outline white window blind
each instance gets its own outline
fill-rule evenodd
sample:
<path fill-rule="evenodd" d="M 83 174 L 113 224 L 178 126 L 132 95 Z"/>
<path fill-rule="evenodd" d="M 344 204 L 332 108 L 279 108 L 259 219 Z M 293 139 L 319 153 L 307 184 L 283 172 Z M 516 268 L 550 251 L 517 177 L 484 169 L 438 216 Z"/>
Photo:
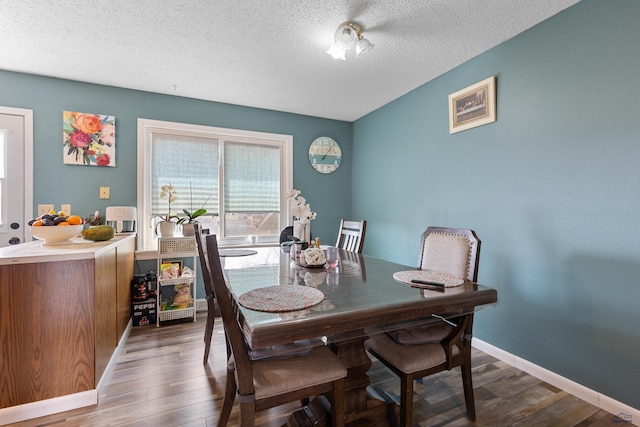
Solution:
<path fill-rule="evenodd" d="M 278 147 L 262 146 L 230 142 L 226 142 L 224 148 L 224 175 L 225 201 L 224 208 L 226 212 L 245 213 L 280 212 L 280 155 Z"/>
<path fill-rule="evenodd" d="M 218 163 L 219 143 L 217 139 L 178 135 L 154 134 L 152 141 L 152 215 L 161 216 L 167 216 L 169 206 L 167 198 L 160 199 L 161 186 L 171 184 L 176 189 L 176 201 L 171 204 L 172 213 L 184 216 L 183 209 L 192 212 L 202 207 L 206 209 L 208 214 L 219 214 L 218 203 L 219 188 L 218 183 Z"/>

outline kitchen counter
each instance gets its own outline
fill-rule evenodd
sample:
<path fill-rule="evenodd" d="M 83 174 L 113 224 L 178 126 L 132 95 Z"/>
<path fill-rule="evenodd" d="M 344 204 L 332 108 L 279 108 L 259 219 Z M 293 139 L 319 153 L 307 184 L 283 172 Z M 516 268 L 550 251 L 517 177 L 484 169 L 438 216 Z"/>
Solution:
<path fill-rule="evenodd" d="M 108 241 L 94 242 L 78 237 L 71 239 L 72 243 L 70 244 L 50 246 L 43 246 L 40 240 L 0 248 L 0 265 L 19 264 L 38 262 L 67 261 L 69 260 L 92 259 L 126 242 L 131 239 L 135 239 L 135 234 L 121 234 Z"/>
<path fill-rule="evenodd" d="M 117 349 L 126 336 L 131 324 L 131 306 L 130 287 L 134 272 L 135 234 L 124 234 L 107 241 L 93 242 L 77 238 L 67 245 L 43 246 L 41 240 L 0 248 L 0 348 L 2 355 L 0 370 L 0 424 L 16 422 L 97 403 L 101 389 L 100 381 L 107 373 Z"/>

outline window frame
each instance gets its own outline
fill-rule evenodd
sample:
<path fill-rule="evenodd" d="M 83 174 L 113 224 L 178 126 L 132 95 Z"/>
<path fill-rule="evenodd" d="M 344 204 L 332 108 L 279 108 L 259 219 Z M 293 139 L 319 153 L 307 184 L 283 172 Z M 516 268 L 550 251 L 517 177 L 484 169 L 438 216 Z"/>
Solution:
<path fill-rule="evenodd" d="M 228 140 L 235 143 L 242 142 L 254 145 L 264 145 L 275 146 L 280 149 L 280 209 L 279 222 L 281 226 L 291 225 L 291 216 L 289 212 L 287 194 L 293 186 L 293 136 L 291 135 L 242 130 L 184 123 L 138 118 L 137 125 L 137 225 L 137 252 L 156 252 L 156 246 L 153 229 L 151 225 L 151 171 L 152 163 L 151 155 L 152 133 L 159 133 L 188 135 L 216 139 L 223 141 Z M 249 242 L 240 242 L 236 238 L 221 242 L 221 246 L 240 246 Z M 278 244 L 278 235 L 273 239 L 261 239 L 260 243 L 269 244 Z M 220 198 L 224 197 L 221 191 Z"/>
<path fill-rule="evenodd" d="M 8 141 L 9 131 L 5 129 L 0 129 L 0 233 L 7 233 L 9 230 L 7 218 L 8 216 L 7 208 L 8 204 L 6 186 L 7 188 L 8 174 L 8 169 L 7 165 L 8 155 Z"/>

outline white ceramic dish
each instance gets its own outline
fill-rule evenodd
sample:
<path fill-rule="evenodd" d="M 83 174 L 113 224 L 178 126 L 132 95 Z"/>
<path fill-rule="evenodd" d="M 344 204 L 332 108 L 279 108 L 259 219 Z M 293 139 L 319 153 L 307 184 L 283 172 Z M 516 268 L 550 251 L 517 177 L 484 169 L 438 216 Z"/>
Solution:
<path fill-rule="evenodd" d="M 294 263 L 298 266 L 306 268 L 324 268 L 326 265 L 326 263 L 318 264 L 304 264 L 294 261 Z"/>
<path fill-rule="evenodd" d="M 67 226 L 39 226 L 31 227 L 31 233 L 34 238 L 43 241 L 42 245 L 46 246 L 63 245 L 72 243 L 70 239 L 79 235 L 83 229 L 83 225 L 71 225 Z"/>

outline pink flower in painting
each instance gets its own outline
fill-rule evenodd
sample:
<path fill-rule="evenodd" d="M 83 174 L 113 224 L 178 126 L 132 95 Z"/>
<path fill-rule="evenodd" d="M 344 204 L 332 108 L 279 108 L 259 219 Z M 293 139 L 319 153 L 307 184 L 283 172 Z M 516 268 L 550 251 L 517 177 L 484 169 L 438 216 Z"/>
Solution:
<path fill-rule="evenodd" d="M 96 160 L 96 164 L 99 166 L 107 166 L 109 165 L 111 160 L 109 155 L 105 153 L 103 153 L 103 154 L 97 157 Z"/>
<path fill-rule="evenodd" d="M 102 126 L 100 136 L 100 140 L 109 145 L 111 145 L 115 144 L 115 126 L 111 124 L 106 124 Z"/>
<path fill-rule="evenodd" d="M 69 143 L 74 147 L 81 148 L 85 148 L 90 144 L 92 139 L 91 136 L 83 132 L 76 130 L 69 135 Z"/>

